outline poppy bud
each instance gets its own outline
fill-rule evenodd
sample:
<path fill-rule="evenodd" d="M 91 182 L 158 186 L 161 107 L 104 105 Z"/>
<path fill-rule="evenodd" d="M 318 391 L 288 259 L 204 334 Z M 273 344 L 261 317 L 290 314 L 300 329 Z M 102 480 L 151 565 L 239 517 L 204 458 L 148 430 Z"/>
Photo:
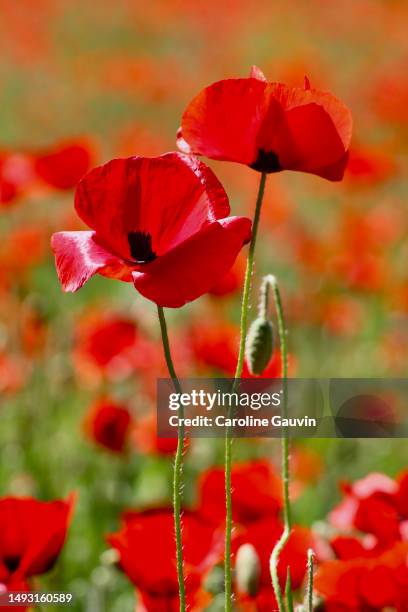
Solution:
<path fill-rule="evenodd" d="M 274 287 L 276 283 L 276 278 L 272 275 L 267 275 L 263 278 L 260 290 L 260 296 L 258 310 L 258 317 L 252 322 L 247 336 L 246 349 L 246 360 L 249 370 L 252 375 L 261 375 L 266 368 L 272 358 L 274 347 L 273 326 L 268 313 L 269 297 L 269 289 Z"/>
<path fill-rule="evenodd" d="M 269 320 L 259 317 L 253 321 L 248 332 L 246 350 L 246 361 L 251 374 L 256 375 L 262 374 L 271 359 L 273 352 L 273 328 L 272 324 Z"/>
<path fill-rule="evenodd" d="M 259 589 L 259 582 L 261 569 L 259 557 L 253 545 L 249 543 L 244 544 L 238 549 L 236 557 L 236 579 L 238 590 L 251 596 L 255 596 Z"/>

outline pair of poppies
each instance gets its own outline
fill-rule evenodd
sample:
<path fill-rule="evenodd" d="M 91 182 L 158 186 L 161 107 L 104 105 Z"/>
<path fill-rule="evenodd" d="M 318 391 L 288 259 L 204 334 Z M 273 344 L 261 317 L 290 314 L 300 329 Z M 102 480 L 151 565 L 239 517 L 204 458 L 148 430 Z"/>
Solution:
<path fill-rule="evenodd" d="M 259 69 L 252 69 L 250 78 L 222 80 L 206 88 L 195 97 L 184 112 L 177 140 L 181 153 L 171 152 L 155 158 L 134 157 L 114 160 L 94 169 L 81 180 L 76 190 L 75 205 L 78 214 L 91 231 L 60 232 L 53 235 L 52 242 L 59 278 L 65 291 L 76 291 L 96 273 L 133 283 L 140 293 L 160 306 L 179 307 L 209 291 L 231 268 L 241 248 L 251 238 L 251 221 L 244 217 L 230 217 L 229 201 L 224 189 L 212 171 L 194 155 L 204 155 L 212 159 L 238 162 L 264 173 L 293 170 L 311 173 L 333 181 L 341 179 L 347 162 L 351 131 L 351 115 L 346 106 L 332 95 L 312 88 L 306 79 L 305 88 L 289 88 L 283 84 L 267 82 Z"/>

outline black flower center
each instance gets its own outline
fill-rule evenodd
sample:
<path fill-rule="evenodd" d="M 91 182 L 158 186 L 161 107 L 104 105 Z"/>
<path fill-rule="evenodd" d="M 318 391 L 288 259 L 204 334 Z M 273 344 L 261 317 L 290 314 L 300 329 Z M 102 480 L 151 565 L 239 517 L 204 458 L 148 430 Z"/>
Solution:
<path fill-rule="evenodd" d="M 10 573 L 12 573 L 16 571 L 20 564 L 20 557 L 16 556 L 10 557 L 12 556 L 8 557 L 4 557 L 3 562 L 6 567 Z"/>
<path fill-rule="evenodd" d="M 147 263 L 151 262 L 157 258 L 156 253 L 152 249 L 152 239 L 150 234 L 145 232 L 140 231 L 128 232 L 128 240 L 131 256 L 133 260 L 140 264 Z"/>
<path fill-rule="evenodd" d="M 251 168 L 259 172 L 272 173 L 282 170 L 282 168 L 280 164 L 278 155 L 272 151 L 266 151 L 262 149 L 258 149 L 258 156 L 255 162 L 250 165 Z"/>

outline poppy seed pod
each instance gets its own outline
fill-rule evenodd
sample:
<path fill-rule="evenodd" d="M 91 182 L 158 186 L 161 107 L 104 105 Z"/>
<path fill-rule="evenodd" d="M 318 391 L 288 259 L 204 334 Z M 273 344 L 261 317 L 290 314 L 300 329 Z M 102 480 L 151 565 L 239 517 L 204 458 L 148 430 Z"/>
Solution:
<path fill-rule="evenodd" d="M 257 317 L 252 323 L 248 333 L 246 347 L 246 360 L 250 373 L 254 375 L 261 375 L 266 368 L 272 358 L 274 346 L 273 335 L 273 327 L 270 321 L 262 317 Z"/>
<path fill-rule="evenodd" d="M 242 593 L 248 594 L 252 597 L 256 595 L 259 589 L 259 582 L 261 569 L 259 557 L 253 545 L 249 543 L 244 544 L 238 549 L 236 559 L 236 578 L 238 590 Z"/>

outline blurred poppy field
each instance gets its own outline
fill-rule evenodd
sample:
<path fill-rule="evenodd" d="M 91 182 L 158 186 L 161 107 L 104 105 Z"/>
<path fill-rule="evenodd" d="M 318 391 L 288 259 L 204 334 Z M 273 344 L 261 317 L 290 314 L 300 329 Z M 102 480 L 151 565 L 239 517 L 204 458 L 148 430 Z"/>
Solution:
<path fill-rule="evenodd" d="M 268 81 L 285 83 L 289 88 L 302 88 L 306 76 L 314 88 L 335 93 L 353 113 L 353 135 L 343 181 L 331 182 L 306 172 L 273 172 L 267 179 L 257 246 L 249 320 L 255 317 L 261 276 L 273 273 L 279 280 L 288 328 L 289 377 L 406 378 L 408 358 L 408 217 L 407 189 L 408 117 L 408 4 L 402 0 L 274 0 L 185 3 L 174 0 L 131 1 L 53 0 L 0 0 L 0 554 L 0 591 L 44 591 L 73 593 L 69 610 L 95 612 L 171 612 L 178 610 L 172 511 L 172 472 L 177 440 L 156 437 L 156 379 L 168 376 L 155 304 L 127 283 L 96 275 L 77 293 L 62 293 L 49 240 L 54 232 L 87 230 L 74 208 L 75 186 L 89 170 L 114 158 L 151 157 L 177 150 L 176 137 L 184 110 L 196 94 L 216 80 L 248 77 L 252 64 L 260 67 Z M 406 439 L 299 439 L 292 444 L 290 459 L 293 531 L 279 561 L 278 574 L 283 585 L 289 565 L 298 610 L 302 609 L 308 548 L 315 551 L 314 609 L 330 612 L 408 610 L 408 472 Z M 277 609 L 269 574 L 269 557 L 283 527 L 279 439 L 234 440 L 232 473 L 234 590 L 236 611 L 261 612 Z M 191 611 L 223 611 L 224 440 L 192 439 L 186 445 L 184 473 L 184 552 Z M 179 377 L 233 377 L 238 354 L 241 298 L 248 247 L 244 245 L 231 269 L 198 299 L 178 308 L 165 308 L 173 357 Z M 259 178 L 251 167 L 204 158 L 227 192 L 233 216 L 252 218 Z M 270 378 L 283 374 L 278 346 L 262 376 Z M 242 584 L 238 565 L 256 567 L 256 585 Z M 152 257 L 151 244 L 144 243 L 143 264 Z"/>

